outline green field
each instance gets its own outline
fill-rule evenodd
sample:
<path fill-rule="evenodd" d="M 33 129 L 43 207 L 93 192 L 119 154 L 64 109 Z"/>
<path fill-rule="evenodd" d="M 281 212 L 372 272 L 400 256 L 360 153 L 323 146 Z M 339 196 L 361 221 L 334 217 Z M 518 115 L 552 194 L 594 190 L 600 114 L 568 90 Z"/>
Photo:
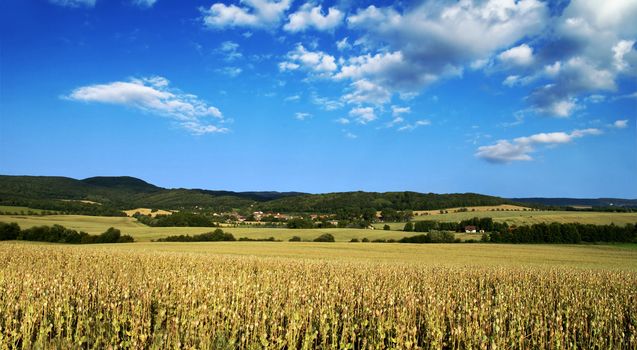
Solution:
<path fill-rule="evenodd" d="M 4 206 L 0 205 L 0 213 L 13 213 L 18 214 L 22 213 L 27 214 L 28 212 L 32 212 L 38 214 L 45 212 L 54 212 L 56 211 L 48 210 L 36 209 L 20 206 Z"/>

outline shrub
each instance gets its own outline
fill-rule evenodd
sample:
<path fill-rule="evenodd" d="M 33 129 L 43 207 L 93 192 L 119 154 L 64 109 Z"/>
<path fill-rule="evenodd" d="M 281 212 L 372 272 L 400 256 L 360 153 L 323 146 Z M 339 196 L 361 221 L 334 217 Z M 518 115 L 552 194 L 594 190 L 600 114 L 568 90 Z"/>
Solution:
<path fill-rule="evenodd" d="M 356 238 L 353 238 L 349 241 L 353 243 L 357 243 L 360 241 Z"/>
<path fill-rule="evenodd" d="M 300 242 L 302 240 L 301 237 L 297 236 L 294 236 L 288 240 L 291 242 Z"/>
<path fill-rule="evenodd" d="M 314 239 L 314 242 L 335 242 L 334 236 L 332 234 L 326 233 L 325 233 Z"/>
<path fill-rule="evenodd" d="M 390 230 L 391 229 L 389 225 L 385 224 L 383 227 L 383 230 Z"/>
<path fill-rule="evenodd" d="M 19 225 L 16 223 L 0 223 L 0 240 L 16 240 L 21 231 Z"/>

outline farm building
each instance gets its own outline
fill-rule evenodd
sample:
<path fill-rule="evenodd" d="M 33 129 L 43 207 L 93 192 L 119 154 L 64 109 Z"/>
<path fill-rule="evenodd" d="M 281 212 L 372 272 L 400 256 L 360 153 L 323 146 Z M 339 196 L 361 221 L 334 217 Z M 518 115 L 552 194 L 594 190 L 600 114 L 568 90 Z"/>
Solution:
<path fill-rule="evenodd" d="M 477 231 L 477 230 L 476 226 L 465 226 L 465 233 L 476 233 Z"/>

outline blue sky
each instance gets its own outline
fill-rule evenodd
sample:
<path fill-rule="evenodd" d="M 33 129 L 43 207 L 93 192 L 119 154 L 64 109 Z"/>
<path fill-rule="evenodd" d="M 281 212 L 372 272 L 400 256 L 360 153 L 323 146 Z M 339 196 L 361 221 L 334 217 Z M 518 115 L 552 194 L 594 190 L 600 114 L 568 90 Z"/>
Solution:
<path fill-rule="evenodd" d="M 520 0 L 404 2 L 273 0 L 214 1 L 138 0 L 10 0 L 0 3 L 0 173 L 84 177 L 100 175 L 131 175 L 164 187 L 321 192 L 360 190 L 374 191 L 471 192 L 508 196 L 637 197 L 637 1 L 558 1 Z"/>

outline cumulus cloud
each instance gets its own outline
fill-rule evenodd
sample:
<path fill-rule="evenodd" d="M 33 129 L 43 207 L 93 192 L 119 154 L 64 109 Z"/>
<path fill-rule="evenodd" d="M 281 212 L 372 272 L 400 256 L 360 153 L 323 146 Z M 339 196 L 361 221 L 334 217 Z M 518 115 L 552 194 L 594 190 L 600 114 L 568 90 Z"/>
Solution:
<path fill-rule="evenodd" d="M 320 31 L 325 31 L 332 30 L 342 23 L 344 15 L 341 11 L 336 8 L 332 7 L 329 8 L 327 14 L 323 14 L 322 10 L 320 5 L 314 6 L 310 3 L 306 3 L 299 8 L 297 12 L 293 13 L 288 16 L 288 23 L 284 26 L 284 30 L 294 32 L 304 31 L 309 28 L 313 28 Z"/>
<path fill-rule="evenodd" d="M 489 57 L 496 52 L 509 47 L 528 35 L 533 35 L 541 31 L 548 17 L 548 11 L 544 3 L 534 0 L 489 0 L 480 2 L 462 1 L 454 3 L 436 2 L 430 1 L 420 5 L 406 9 L 402 13 L 392 7 L 381 7 L 371 6 L 357 12 L 348 18 L 348 26 L 363 33 L 363 39 L 368 45 L 377 47 L 377 53 L 356 57 L 343 66 L 337 77 L 357 79 L 365 78 L 394 91 L 403 92 L 417 92 L 423 87 L 443 77 L 460 75 L 464 67 Z"/>
<path fill-rule="evenodd" d="M 135 78 L 128 81 L 118 81 L 105 84 L 90 85 L 77 88 L 70 93 L 66 98 L 76 101 L 89 102 L 95 102 L 126 106 L 146 112 L 163 116 L 170 118 L 182 127 L 194 134 L 201 134 L 227 132 L 226 128 L 217 125 L 224 122 L 224 117 L 219 109 L 204 102 L 195 95 L 184 93 L 176 89 L 171 89 L 169 81 L 165 78 L 156 76 L 147 78 Z"/>
<path fill-rule="evenodd" d="M 349 103 L 360 104 L 367 103 L 380 105 L 389 102 L 391 95 L 390 91 L 379 85 L 363 79 L 363 80 L 354 81 L 350 86 L 353 91 L 343 96 L 343 100 Z"/>
<path fill-rule="evenodd" d="M 282 71 L 297 70 L 295 69 L 303 68 L 309 71 L 319 74 L 326 74 L 335 71 L 338 67 L 335 58 L 333 56 L 321 51 L 308 51 L 300 42 L 293 51 L 288 52 L 286 61 L 279 63 L 279 70 Z"/>
<path fill-rule="evenodd" d="M 602 130 L 594 128 L 576 129 L 569 133 L 565 132 L 540 133 L 529 136 L 516 138 L 511 141 L 507 140 L 498 140 L 494 145 L 483 146 L 479 147 L 475 155 L 480 158 L 492 163 L 509 163 L 515 161 L 529 161 L 533 160 L 531 153 L 535 152 L 538 145 L 556 145 L 569 143 L 576 139 L 591 135 L 599 135 L 603 133 Z"/>
<path fill-rule="evenodd" d="M 239 7 L 233 4 L 227 5 L 220 3 L 215 3 L 208 9 L 202 9 L 204 25 L 210 28 L 220 29 L 238 27 L 271 28 L 278 26 L 282 20 L 284 14 L 289 8 L 291 4 L 292 0 L 280 0 L 276 1 L 260 0 L 242 0 L 241 2 L 247 6 Z"/>
<path fill-rule="evenodd" d="M 544 43 L 539 46 L 534 54 L 534 59 L 537 63 L 536 71 L 523 78 L 530 82 L 541 79 L 549 79 L 549 87 L 545 84 L 534 89 L 528 99 L 530 103 L 538 112 L 559 117 L 568 116 L 577 109 L 574 104 L 580 95 L 601 92 L 612 92 L 616 90 L 616 80 L 621 75 L 635 75 L 637 62 L 637 52 L 635 52 L 635 40 L 637 36 L 637 26 L 633 24 L 637 14 L 637 1 L 617 1 L 601 3 L 595 0 L 572 0 L 560 16 L 553 21 L 544 38 Z"/>
<path fill-rule="evenodd" d="M 354 118 L 354 120 L 360 124 L 366 124 L 373 121 L 377 119 L 374 109 L 371 107 L 358 107 L 353 109 L 349 113 L 350 117 Z"/>
<path fill-rule="evenodd" d="M 533 51 L 531 47 L 526 44 L 523 44 L 507 50 L 503 52 L 498 55 L 499 60 L 505 64 L 509 65 L 518 66 L 527 66 L 533 63 Z"/>
<path fill-rule="evenodd" d="M 555 75 L 554 81 L 541 87 L 536 88 L 527 99 L 538 112 L 552 116 L 559 117 L 569 117 L 575 109 L 576 105 L 576 95 L 590 91 L 616 91 L 615 73 L 608 69 L 598 67 L 594 65 L 589 61 L 579 57 L 569 59 L 567 62 L 556 65 L 552 65 L 544 71 Z"/>

